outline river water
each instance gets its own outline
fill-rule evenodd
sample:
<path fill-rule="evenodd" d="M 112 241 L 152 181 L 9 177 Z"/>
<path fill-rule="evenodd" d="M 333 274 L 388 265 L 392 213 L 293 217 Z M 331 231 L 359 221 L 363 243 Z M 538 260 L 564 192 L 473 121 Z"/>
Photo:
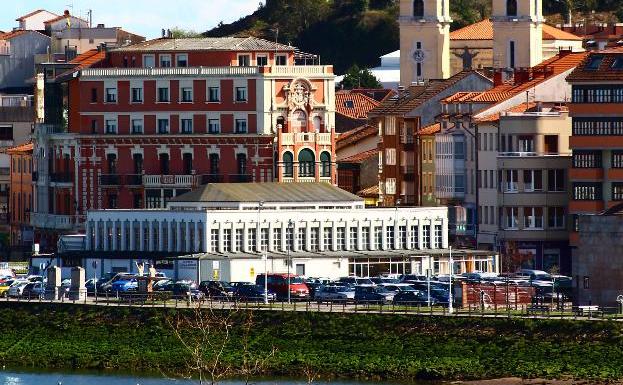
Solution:
<path fill-rule="evenodd" d="M 0 385 L 192 385 L 197 385 L 199 380 L 169 379 L 153 376 L 133 375 L 125 374 L 121 375 L 105 373 L 60 372 L 39 372 L 17 371 L 0 371 Z M 253 381 L 253 385 L 305 385 L 308 383 L 304 379 L 298 380 L 284 379 L 264 380 Z M 314 381 L 313 385 L 382 385 L 378 382 L 337 381 Z M 238 381 L 232 380 L 219 382 L 220 385 L 245 385 L 244 381 Z M 207 385 L 208 381 L 203 383 Z"/>

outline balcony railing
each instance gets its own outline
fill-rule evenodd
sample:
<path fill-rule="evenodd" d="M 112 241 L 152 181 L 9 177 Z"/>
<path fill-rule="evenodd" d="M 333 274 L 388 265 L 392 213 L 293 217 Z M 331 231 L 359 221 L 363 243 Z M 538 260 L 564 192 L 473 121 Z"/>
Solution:
<path fill-rule="evenodd" d="M 66 173 L 52 173 L 50 178 L 51 182 L 58 183 L 72 183 L 74 179 L 74 177 L 72 173 L 68 173 L 64 172 Z"/>
<path fill-rule="evenodd" d="M 67 133 L 67 129 L 65 126 L 58 124 L 37 124 L 35 128 L 35 131 L 40 134 L 45 135 Z"/>
<path fill-rule="evenodd" d="M 501 152 L 496 156 L 501 157 L 543 157 L 564 156 L 571 156 L 571 153 L 549 153 L 529 152 Z"/>
<path fill-rule="evenodd" d="M 143 184 L 146 186 L 160 186 L 165 185 L 178 186 L 182 186 L 189 187 L 193 185 L 194 177 L 193 175 L 143 175 Z"/>
<path fill-rule="evenodd" d="M 63 230 L 68 230 L 72 229 L 73 225 L 73 217 L 69 215 L 62 215 L 43 213 L 38 213 L 34 212 L 30 214 L 30 223 L 33 227 L 40 228 Z"/>
<path fill-rule="evenodd" d="M 100 185 L 107 186 L 118 186 L 121 184 L 120 181 L 121 180 L 120 175 L 116 174 L 102 174 L 100 177 Z"/>
<path fill-rule="evenodd" d="M 293 145 L 296 143 L 311 143 L 316 142 L 321 145 L 331 145 L 331 133 L 283 133 L 280 135 L 281 145 Z"/>
<path fill-rule="evenodd" d="M 178 76 L 237 76 L 244 76 L 255 75 L 259 73 L 258 67 L 228 66 L 220 67 L 180 67 L 158 68 L 92 68 L 82 70 L 82 77 L 95 77 L 99 78 L 104 77 L 155 77 Z"/>

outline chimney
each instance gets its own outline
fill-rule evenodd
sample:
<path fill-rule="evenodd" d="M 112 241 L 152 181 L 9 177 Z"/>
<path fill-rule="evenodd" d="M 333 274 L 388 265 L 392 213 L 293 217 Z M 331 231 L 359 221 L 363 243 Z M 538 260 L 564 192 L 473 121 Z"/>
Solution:
<path fill-rule="evenodd" d="M 97 28 L 101 28 L 99 29 L 105 28 L 105 25 L 103 24 L 97 24 Z"/>
<path fill-rule="evenodd" d="M 70 14 L 69 10 L 65 10 L 64 12 L 64 16 L 67 17 L 71 16 L 70 15 Z"/>
<path fill-rule="evenodd" d="M 495 70 L 494 71 L 493 77 L 494 87 L 504 84 L 503 83 L 503 72 L 497 69 Z"/>
<path fill-rule="evenodd" d="M 170 29 L 167 29 L 167 36 L 168 38 L 172 38 L 172 33 Z"/>
<path fill-rule="evenodd" d="M 166 30 L 163 28 L 161 31 L 161 37 L 164 38 L 166 37 Z"/>

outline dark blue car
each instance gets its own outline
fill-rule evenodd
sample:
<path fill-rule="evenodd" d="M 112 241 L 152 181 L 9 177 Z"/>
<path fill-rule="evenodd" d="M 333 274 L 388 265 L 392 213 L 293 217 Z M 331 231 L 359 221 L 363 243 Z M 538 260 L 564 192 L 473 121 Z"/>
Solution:
<path fill-rule="evenodd" d="M 241 301 L 263 301 L 265 296 L 265 291 L 264 286 L 260 285 L 250 284 L 244 284 L 236 287 L 235 297 Z M 267 296 L 269 301 L 274 301 L 276 298 L 276 294 L 269 290 Z"/>

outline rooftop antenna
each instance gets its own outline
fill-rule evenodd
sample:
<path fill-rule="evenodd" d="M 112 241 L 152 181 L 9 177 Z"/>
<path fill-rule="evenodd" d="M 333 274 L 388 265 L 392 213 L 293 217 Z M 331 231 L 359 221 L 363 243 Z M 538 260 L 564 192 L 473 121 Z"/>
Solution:
<path fill-rule="evenodd" d="M 92 28 L 92 17 L 93 13 L 92 9 L 88 9 L 87 13 L 88 17 L 89 24 L 89 28 Z"/>

